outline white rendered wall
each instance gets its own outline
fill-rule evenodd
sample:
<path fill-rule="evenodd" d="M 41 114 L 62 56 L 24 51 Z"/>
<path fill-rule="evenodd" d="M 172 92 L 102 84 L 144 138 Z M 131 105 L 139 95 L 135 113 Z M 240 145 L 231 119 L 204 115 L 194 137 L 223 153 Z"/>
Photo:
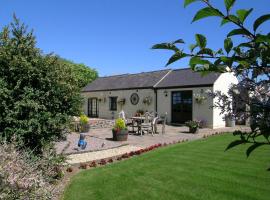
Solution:
<path fill-rule="evenodd" d="M 238 79 L 232 74 L 234 73 L 222 73 L 219 78 L 215 81 L 214 86 L 214 91 L 220 91 L 225 94 L 228 94 L 228 91 L 231 86 L 238 83 Z M 222 115 L 219 108 L 214 108 L 213 113 L 214 115 L 213 120 L 214 118 L 213 124 L 214 124 L 213 128 L 218 128 L 225 127 L 224 113 L 223 115 Z M 215 99 L 214 98 L 214 103 L 215 103 L 219 100 Z"/>
<path fill-rule="evenodd" d="M 98 102 L 99 106 L 99 117 L 102 118 L 108 119 L 117 118 L 120 111 L 123 110 L 127 113 L 127 117 L 130 117 L 134 115 L 138 109 L 146 111 L 154 111 L 155 109 L 155 99 L 154 90 L 150 89 L 137 89 L 139 90 L 133 89 L 135 90 L 124 90 L 106 91 L 92 92 L 88 92 L 82 93 L 84 100 L 83 111 L 84 109 L 85 114 L 88 114 L 88 98 L 95 98 L 102 99 L 106 99 L 105 103 L 104 101 Z M 120 104 L 117 104 L 117 111 L 110 111 L 109 108 L 109 97 L 116 97 L 117 95 L 118 99 L 119 100 L 125 97 L 126 101 L 125 103 L 122 107 Z M 137 93 L 140 99 L 139 98 L 139 103 L 136 105 L 132 105 L 130 101 L 130 97 L 132 93 Z M 149 96 L 153 97 L 152 98 L 152 103 L 149 105 L 143 103 L 143 99 Z"/>
<path fill-rule="evenodd" d="M 212 128 L 213 126 L 213 111 L 212 107 L 213 103 L 213 99 L 208 97 L 206 93 L 204 93 L 208 90 L 212 91 L 212 87 L 197 87 L 195 88 L 181 88 L 165 89 L 161 89 L 157 90 L 158 100 L 157 102 L 158 106 L 158 114 L 162 114 L 166 112 L 168 113 L 167 118 L 167 122 L 171 124 L 172 118 L 172 114 L 171 110 L 172 110 L 171 106 L 172 102 L 172 92 L 177 91 L 192 90 L 193 95 L 192 106 L 193 107 L 192 112 L 192 120 L 203 120 L 206 122 L 206 126 Z M 201 104 L 196 103 L 195 98 L 195 94 L 199 94 L 206 97 L 208 98 Z M 165 91 L 167 92 L 167 96 L 165 96 Z"/>

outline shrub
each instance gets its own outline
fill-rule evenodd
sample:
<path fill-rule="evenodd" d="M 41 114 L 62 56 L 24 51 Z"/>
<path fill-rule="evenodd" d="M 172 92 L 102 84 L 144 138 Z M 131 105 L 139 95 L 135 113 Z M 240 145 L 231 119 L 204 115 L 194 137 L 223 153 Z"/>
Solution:
<path fill-rule="evenodd" d="M 80 163 L 80 164 L 79 168 L 82 169 L 87 169 L 87 165 L 88 167 L 87 163 Z"/>
<path fill-rule="evenodd" d="M 88 124 L 89 120 L 89 119 L 85 114 L 81 114 L 83 115 L 80 115 L 80 121 L 81 125 L 85 125 Z"/>
<path fill-rule="evenodd" d="M 94 80 L 98 77 L 98 74 L 96 70 L 89 67 L 83 64 L 79 64 L 72 62 L 72 61 L 61 58 L 59 58 L 59 61 L 68 68 L 71 69 L 72 73 L 74 73 L 76 77 L 76 83 L 79 88 L 83 88 L 84 87 L 88 84 Z"/>
<path fill-rule="evenodd" d="M 70 173 L 73 172 L 73 167 L 68 167 L 66 171 Z"/>
<path fill-rule="evenodd" d="M 33 150 L 37 154 L 41 154 L 44 146 L 59 138 L 62 138 L 70 120 L 70 116 L 74 116 L 80 114 L 81 104 L 80 89 L 77 84 L 76 76 L 71 69 L 61 63 L 58 57 L 51 54 L 45 56 L 36 46 L 36 41 L 32 32 L 28 32 L 26 26 L 22 24 L 15 18 L 13 23 L 9 26 L 4 28 L 0 35 L 0 103 L 0 134 L 10 140 L 15 135 L 21 147 L 27 147 Z"/>
<path fill-rule="evenodd" d="M 106 165 L 107 163 L 108 162 L 104 159 L 101 159 L 99 163 L 101 165 Z"/>
<path fill-rule="evenodd" d="M 115 122 L 115 124 L 113 128 L 113 130 L 117 131 L 120 130 L 126 130 L 127 128 L 125 122 L 122 118 L 118 118 Z"/>
<path fill-rule="evenodd" d="M 90 167 L 96 167 L 97 165 L 95 161 L 92 161 L 89 166 Z"/>
<path fill-rule="evenodd" d="M 1 143 L 0 148 L 0 199 L 50 199 L 53 197 L 53 193 L 54 187 L 51 183 L 50 178 L 47 174 L 50 174 L 50 171 L 54 171 L 51 165 L 48 165 L 47 160 L 43 159 L 39 159 L 34 156 L 33 158 L 30 152 L 18 151 L 13 144 Z M 48 166 L 45 171 L 44 170 L 44 166 Z"/>
<path fill-rule="evenodd" d="M 198 121 L 194 121 L 196 120 L 192 121 L 189 121 L 184 124 L 190 128 L 199 128 L 199 126 L 200 122 Z"/>

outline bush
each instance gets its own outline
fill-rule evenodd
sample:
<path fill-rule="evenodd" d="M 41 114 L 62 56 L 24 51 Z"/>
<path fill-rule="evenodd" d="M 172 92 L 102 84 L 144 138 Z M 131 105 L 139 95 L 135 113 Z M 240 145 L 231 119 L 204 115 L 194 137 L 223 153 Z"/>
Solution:
<path fill-rule="evenodd" d="M 32 32 L 28 32 L 26 26 L 22 24 L 15 18 L 13 23 L 9 26 L 4 28 L 0 35 L 0 130 L 0 134 L 9 140 L 15 135 L 18 143 L 23 147 L 27 147 L 33 150 L 37 154 L 41 154 L 44 146 L 59 138 L 62 138 L 67 129 L 67 125 L 70 121 L 70 116 L 75 116 L 80 113 L 81 103 L 80 89 L 77 84 L 77 79 L 72 69 L 61 62 L 58 57 L 50 54 L 45 56 L 36 46 L 36 41 Z"/>
<path fill-rule="evenodd" d="M 34 156 L 30 152 L 18 151 L 13 144 L 1 143 L 0 148 L 0 199 L 52 199 L 54 191 L 54 186 L 51 181 L 49 174 L 55 174 L 55 169 L 56 165 L 52 162 L 48 162 L 51 158 L 42 157 L 42 159 Z"/>
<path fill-rule="evenodd" d="M 200 122 L 198 121 L 188 121 L 184 124 L 190 128 L 199 128 Z"/>
<path fill-rule="evenodd" d="M 60 61 L 61 62 L 66 66 L 72 70 L 72 71 L 76 76 L 77 83 L 78 87 L 82 88 L 86 86 L 88 84 L 94 80 L 98 77 L 98 74 L 96 70 L 94 69 L 92 69 L 87 66 L 83 64 L 78 64 L 68 60 L 64 59 L 61 58 Z"/>

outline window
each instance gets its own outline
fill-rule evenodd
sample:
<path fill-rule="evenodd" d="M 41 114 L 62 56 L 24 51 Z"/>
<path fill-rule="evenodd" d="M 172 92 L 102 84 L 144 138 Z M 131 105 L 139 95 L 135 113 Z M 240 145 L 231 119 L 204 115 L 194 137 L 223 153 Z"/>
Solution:
<path fill-rule="evenodd" d="M 117 111 L 117 97 L 109 97 L 109 107 L 110 111 Z"/>

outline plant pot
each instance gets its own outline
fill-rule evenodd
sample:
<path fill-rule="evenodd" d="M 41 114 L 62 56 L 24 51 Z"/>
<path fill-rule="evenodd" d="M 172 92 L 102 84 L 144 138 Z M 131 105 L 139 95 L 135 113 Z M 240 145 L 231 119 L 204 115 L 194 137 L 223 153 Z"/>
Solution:
<path fill-rule="evenodd" d="M 88 124 L 84 124 L 82 125 L 81 123 L 80 128 L 80 132 L 84 133 L 88 133 L 90 129 L 90 125 Z"/>
<path fill-rule="evenodd" d="M 127 141 L 128 135 L 128 130 L 122 130 L 118 131 L 116 130 L 112 130 L 113 138 L 114 141 Z"/>
<path fill-rule="evenodd" d="M 199 132 L 199 128 L 197 127 L 189 127 L 189 132 L 195 134 L 197 134 Z"/>
<path fill-rule="evenodd" d="M 234 117 L 227 116 L 225 121 L 226 127 L 235 127 L 235 122 L 236 122 Z"/>

